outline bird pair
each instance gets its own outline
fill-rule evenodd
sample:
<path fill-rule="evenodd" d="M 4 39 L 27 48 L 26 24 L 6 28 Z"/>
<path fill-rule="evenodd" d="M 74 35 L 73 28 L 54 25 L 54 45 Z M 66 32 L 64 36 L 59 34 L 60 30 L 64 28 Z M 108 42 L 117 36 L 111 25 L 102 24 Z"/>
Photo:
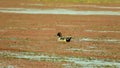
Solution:
<path fill-rule="evenodd" d="M 57 33 L 58 39 L 58 41 L 61 42 L 70 42 L 72 38 L 73 37 L 69 36 L 63 37 L 61 32 L 59 32 Z"/>

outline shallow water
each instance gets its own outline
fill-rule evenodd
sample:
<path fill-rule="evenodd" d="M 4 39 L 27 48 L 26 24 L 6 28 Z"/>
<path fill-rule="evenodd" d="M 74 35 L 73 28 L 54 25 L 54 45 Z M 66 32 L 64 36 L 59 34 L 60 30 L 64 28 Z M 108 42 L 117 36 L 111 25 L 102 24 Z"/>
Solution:
<path fill-rule="evenodd" d="M 111 31 L 103 30 L 105 31 L 95 30 L 84 30 L 87 32 L 95 32 L 106 33 L 120 33 L 120 31 Z"/>
<path fill-rule="evenodd" d="M 27 14 L 61 14 L 74 15 L 120 15 L 120 11 L 81 11 L 66 9 L 32 9 L 28 8 L 30 9 L 26 8 L 0 8 L 0 12 L 7 13 L 14 13 Z"/>
<path fill-rule="evenodd" d="M 14 29 L 26 30 L 57 30 L 54 28 L 43 28 L 31 27 L 33 28 L 25 27 L 5 27 L 1 29 L 0 28 L 0 32 L 7 31 L 5 30 L 11 29 L 16 30 Z"/>
<path fill-rule="evenodd" d="M 55 25 L 57 26 L 68 27 L 80 27 L 77 25 L 68 25 L 58 24 L 60 25 Z"/>
<path fill-rule="evenodd" d="M 76 51 L 89 52 L 105 52 L 102 50 L 90 50 L 78 48 L 70 48 L 65 50 L 72 51 Z"/>
<path fill-rule="evenodd" d="M 39 4 L 41 3 L 37 4 L 33 4 L 29 3 L 30 4 L 21 3 L 21 5 L 25 5 L 32 6 L 45 6 L 45 4 Z"/>
<path fill-rule="evenodd" d="M 105 42 L 116 43 L 120 43 L 120 40 L 118 39 L 100 39 L 88 38 L 80 38 L 79 41 L 92 42 Z"/>
<path fill-rule="evenodd" d="M 15 52 L 5 51 L 1 51 L 0 54 L 0 56 L 7 57 L 15 58 L 22 59 L 26 59 L 39 61 L 43 61 L 58 62 L 65 62 L 77 64 L 82 66 L 82 67 L 100 65 L 105 66 L 103 65 L 107 66 L 106 65 L 112 66 L 113 65 L 117 67 L 119 67 L 120 65 L 120 63 L 118 62 L 110 62 L 102 60 L 98 60 L 96 59 L 92 60 L 84 58 L 79 58 L 71 57 L 61 56 L 57 56 L 53 55 L 53 57 L 51 54 L 51 56 L 38 53 L 30 52 Z"/>
<path fill-rule="evenodd" d="M 116 7 L 109 6 L 105 6 L 93 5 L 69 5 L 65 7 L 88 7 L 95 8 L 99 8 L 112 9 L 120 9 L 120 7 L 116 6 Z"/>
<path fill-rule="evenodd" d="M 118 6 L 106 6 L 94 5 L 66 5 L 62 6 L 59 7 L 85 7 L 98 8 L 102 8 L 105 9 L 103 8 L 108 9 L 120 9 L 120 7 Z M 20 4 L 22 5 L 35 6 L 46 6 L 46 4 L 38 3 L 33 4 L 31 3 L 26 4 L 22 3 Z"/>

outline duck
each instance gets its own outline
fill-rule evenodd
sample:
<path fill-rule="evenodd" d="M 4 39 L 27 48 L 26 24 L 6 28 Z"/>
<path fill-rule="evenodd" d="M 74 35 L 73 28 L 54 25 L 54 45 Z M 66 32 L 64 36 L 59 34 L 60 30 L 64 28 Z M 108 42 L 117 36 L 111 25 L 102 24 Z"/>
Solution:
<path fill-rule="evenodd" d="M 63 37 L 61 32 L 59 32 L 57 33 L 58 39 L 58 41 L 61 42 L 70 42 L 72 38 L 73 37 L 69 36 Z"/>

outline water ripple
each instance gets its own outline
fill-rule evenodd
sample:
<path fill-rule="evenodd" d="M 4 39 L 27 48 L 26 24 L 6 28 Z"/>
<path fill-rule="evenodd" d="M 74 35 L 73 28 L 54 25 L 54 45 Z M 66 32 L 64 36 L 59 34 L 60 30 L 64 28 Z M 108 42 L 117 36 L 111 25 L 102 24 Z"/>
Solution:
<path fill-rule="evenodd" d="M 81 11 L 66 9 L 37 9 L 23 8 L 0 8 L 0 12 L 7 13 L 15 13 L 28 14 L 61 14 L 74 15 L 120 15 L 120 11 Z"/>
<path fill-rule="evenodd" d="M 113 65 L 117 67 L 119 67 L 120 65 L 120 63 L 118 62 L 110 62 L 102 60 L 98 60 L 96 59 L 92 60 L 84 58 L 78 58 L 72 57 L 58 56 L 53 56 L 45 55 L 38 53 L 39 54 L 32 52 L 16 52 L 4 51 L 0 51 L 0 56 L 6 57 L 10 57 L 14 58 L 23 59 L 35 60 L 40 61 L 45 61 L 60 62 L 71 62 L 72 63 L 81 65 L 82 67 L 99 65 L 106 66 L 106 65 L 113 66 Z"/>

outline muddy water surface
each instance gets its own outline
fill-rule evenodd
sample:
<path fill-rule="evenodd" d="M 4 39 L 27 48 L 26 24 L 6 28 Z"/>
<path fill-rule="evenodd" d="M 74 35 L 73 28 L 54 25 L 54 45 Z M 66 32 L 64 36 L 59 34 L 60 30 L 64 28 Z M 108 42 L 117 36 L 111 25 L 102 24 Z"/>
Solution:
<path fill-rule="evenodd" d="M 79 58 L 71 57 L 61 56 L 57 56 L 53 55 L 55 56 L 46 55 L 38 53 L 30 52 L 15 52 L 5 51 L 1 51 L 0 54 L 0 56 L 8 57 L 22 59 L 26 59 L 40 61 L 56 62 L 64 62 L 78 64 L 82 66 L 80 67 L 93 66 L 99 66 L 100 65 L 105 66 L 109 65 L 107 66 L 113 66 L 114 64 L 115 67 L 119 67 L 120 65 L 120 63 L 118 62 L 110 62 L 102 60 L 98 60 L 96 59 L 92 60 L 84 58 Z"/>
<path fill-rule="evenodd" d="M 0 12 L 7 13 L 15 13 L 28 14 L 61 14 L 74 15 L 120 15 L 120 11 L 82 11 L 81 9 L 81 11 L 66 9 L 37 9 L 23 8 L 0 8 Z"/>

